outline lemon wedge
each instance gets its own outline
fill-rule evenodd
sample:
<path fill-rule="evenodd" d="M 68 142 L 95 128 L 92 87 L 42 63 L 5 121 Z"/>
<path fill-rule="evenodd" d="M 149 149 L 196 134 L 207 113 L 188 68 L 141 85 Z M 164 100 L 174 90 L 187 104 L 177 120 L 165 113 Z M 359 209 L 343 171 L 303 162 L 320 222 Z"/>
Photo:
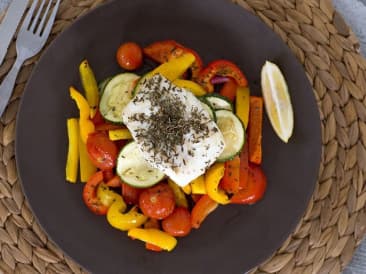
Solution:
<path fill-rule="evenodd" d="M 292 135 L 294 126 L 294 118 L 292 106 L 290 98 L 286 81 L 282 73 L 277 65 L 268 61 L 267 60 L 262 69 L 261 74 L 261 84 L 262 90 L 266 111 L 272 126 L 274 130 L 280 139 L 286 143 Z"/>

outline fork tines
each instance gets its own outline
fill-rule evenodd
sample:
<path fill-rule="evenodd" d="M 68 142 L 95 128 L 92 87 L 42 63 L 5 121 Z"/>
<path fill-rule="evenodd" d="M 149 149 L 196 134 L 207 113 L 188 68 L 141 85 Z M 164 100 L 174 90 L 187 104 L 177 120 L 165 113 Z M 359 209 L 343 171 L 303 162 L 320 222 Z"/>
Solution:
<path fill-rule="evenodd" d="M 37 35 L 42 36 L 48 36 L 53 24 L 60 2 L 60 0 L 33 0 L 32 4 L 24 21 L 21 30 L 25 31 L 29 31 Z M 49 11 L 53 8 L 52 14 Z"/>

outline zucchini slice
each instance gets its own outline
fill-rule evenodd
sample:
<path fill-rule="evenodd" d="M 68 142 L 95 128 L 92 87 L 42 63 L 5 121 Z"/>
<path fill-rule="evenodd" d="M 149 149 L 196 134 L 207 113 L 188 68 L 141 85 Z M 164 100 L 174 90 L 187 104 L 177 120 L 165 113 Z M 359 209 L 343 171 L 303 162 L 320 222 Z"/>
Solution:
<path fill-rule="evenodd" d="M 109 77 L 103 80 L 98 83 L 99 94 L 102 95 L 104 92 L 104 90 L 107 85 L 113 77 Z"/>
<path fill-rule="evenodd" d="M 214 121 L 216 121 L 216 117 L 215 112 L 211 106 L 205 99 L 204 97 L 200 97 L 198 98 L 200 101 L 202 106 L 209 114 L 210 118 Z"/>
<path fill-rule="evenodd" d="M 244 126 L 239 118 L 232 112 L 228 110 L 218 110 L 216 112 L 217 124 L 220 130 L 223 135 L 225 143 L 225 147 L 224 150 L 218 158 L 217 161 L 222 162 L 233 159 L 237 155 L 241 152 L 242 149 L 245 142 L 245 131 Z"/>
<path fill-rule="evenodd" d="M 101 98 L 99 107 L 102 116 L 108 121 L 119 124 L 122 123 L 122 113 L 125 106 L 129 103 L 132 98 L 132 92 L 136 83 L 140 76 L 132 73 L 123 73 L 115 76 L 108 82 L 104 89 L 103 94 Z"/>
<path fill-rule="evenodd" d="M 133 141 L 124 146 L 121 151 L 117 159 L 117 163 L 116 172 L 124 182 L 134 187 L 139 188 L 146 188 L 156 184 L 162 180 L 166 175 L 159 170 L 150 166 L 145 160 L 142 155 L 138 147 L 137 143 Z"/>
<path fill-rule="evenodd" d="M 234 108 L 233 107 L 232 103 L 225 97 L 218 94 L 210 94 L 205 96 L 205 98 L 214 110 L 226 110 L 233 111 Z"/>

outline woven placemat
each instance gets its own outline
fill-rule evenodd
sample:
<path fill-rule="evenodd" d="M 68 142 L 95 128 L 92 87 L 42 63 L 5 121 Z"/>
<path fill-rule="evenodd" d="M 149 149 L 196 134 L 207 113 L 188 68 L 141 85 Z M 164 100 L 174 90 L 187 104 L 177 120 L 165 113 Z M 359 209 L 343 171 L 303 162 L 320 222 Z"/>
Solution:
<path fill-rule="evenodd" d="M 361 241 L 366 231 L 366 215 L 365 211 L 366 191 L 364 184 L 366 175 L 366 60 L 360 56 L 358 40 L 332 6 L 331 0 L 235 0 L 238 6 L 249 10 L 258 16 L 285 41 L 303 65 L 315 92 L 321 114 L 323 149 L 318 183 L 307 210 L 297 228 L 272 257 L 252 271 L 252 273 L 339 273 L 350 261 L 354 251 Z M 12 98 L 0 124 L 0 272 L 9 273 L 85 273 L 82 269 L 50 241 L 35 220 L 23 195 L 17 175 L 14 153 L 15 120 L 20 98 L 27 80 L 39 56 L 26 62 L 20 73 Z M 50 40 L 67 27 L 79 16 L 103 2 L 103 0 L 63 0 L 58 15 Z M 13 42 L 7 55 L 5 63 L 0 68 L 0 81 L 7 72 L 15 60 L 15 46 Z"/>

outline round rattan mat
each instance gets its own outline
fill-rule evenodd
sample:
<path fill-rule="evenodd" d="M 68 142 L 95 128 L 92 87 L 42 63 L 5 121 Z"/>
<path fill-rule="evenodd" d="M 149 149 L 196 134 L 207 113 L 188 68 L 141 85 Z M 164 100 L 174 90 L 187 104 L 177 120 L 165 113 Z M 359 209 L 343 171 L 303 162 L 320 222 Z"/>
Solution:
<path fill-rule="evenodd" d="M 238 6 L 249 10 L 258 16 L 285 41 L 303 65 L 315 92 L 321 114 L 323 149 L 318 183 L 307 210 L 296 229 L 271 258 L 252 271 L 254 273 L 339 273 L 350 261 L 354 251 L 366 234 L 366 214 L 365 210 L 366 192 L 364 181 L 366 174 L 366 61 L 358 52 L 359 46 L 357 39 L 338 13 L 334 9 L 330 0 L 235 0 Z M 29 75 L 39 56 L 26 62 L 21 71 L 11 100 L 5 113 L 1 118 L 0 129 L 0 272 L 11 273 L 85 273 L 82 269 L 49 240 L 35 220 L 23 195 L 17 175 L 14 153 L 15 121 L 20 98 Z M 63 0 L 58 15 L 50 40 L 67 27 L 79 16 L 103 2 L 103 0 Z M 15 60 L 15 44 L 12 43 L 4 64 L 0 68 L 0 81 L 7 72 Z"/>

